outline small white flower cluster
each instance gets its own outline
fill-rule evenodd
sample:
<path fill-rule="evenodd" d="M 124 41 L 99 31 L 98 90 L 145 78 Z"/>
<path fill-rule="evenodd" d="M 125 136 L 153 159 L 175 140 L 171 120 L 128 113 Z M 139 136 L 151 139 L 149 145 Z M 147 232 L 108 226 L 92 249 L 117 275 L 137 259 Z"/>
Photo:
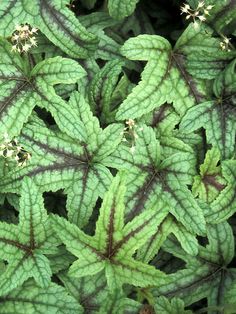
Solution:
<path fill-rule="evenodd" d="M 132 119 L 128 119 L 126 122 L 127 127 L 124 128 L 122 132 L 123 136 L 124 136 L 123 139 L 124 142 L 128 142 L 131 143 L 130 152 L 133 154 L 135 151 L 135 143 L 137 138 L 138 140 L 138 135 L 137 133 L 135 121 Z M 143 129 L 144 128 L 139 128 L 138 131 L 142 131 Z"/>
<path fill-rule="evenodd" d="M 200 1 L 197 6 L 196 9 L 191 9 L 191 8 L 188 4 L 184 4 L 184 5 L 180 7 L 181 11 L 181 14 L 186 14 L 186 20 L 188 20 L 190 18 L 194 19 L 193 20 L 193 24 L 195 29 L 197 29 L 199 25 L 199 23 L 206 21 L 207 16 L 210 15 L 209 12 L 213 7 L 215 5 L 208 5 L 207 7 L 204 1 Z"/>
<path fill-rule="evenodd" d="M 16 139 L 12 140 L 9 137 L 7 133 L 5 133 L 4 136 L 4 141 L 1 145 L 0 143 L 0 156 L 8 160 L 14 160 L 16 161 L 18 166 L 24 166 L 31 157 L 30 153 L 24 150 L 22 146 L 18 145 L 18 143 Z"/>
<path fill-rule="evenodd" d="M 11 38 L 12 44 L 13 42 L 12 51 L 17 51 L 20 53 L 24 52 L 28 52 L 31 47 L 37 46 L 37 43 L 36 38 L 34 35 L 37 33 L 38 29 L 33 27 L 34 28 L 30 28 L 30 26 L 26 24 L 24 25 L 18 25 L 15 27 L 15 31 L 12 36 Z"/>
<path fill-rule="evenodd" d="M 227 52 L 231 51 L 230 47 L 229 49 L 230 41 L 231 38 L 227 38 L 226 36 L 223 36 L 223 40 L 220 42 L 220 46 L 222 50 L 229 51 Z"/>

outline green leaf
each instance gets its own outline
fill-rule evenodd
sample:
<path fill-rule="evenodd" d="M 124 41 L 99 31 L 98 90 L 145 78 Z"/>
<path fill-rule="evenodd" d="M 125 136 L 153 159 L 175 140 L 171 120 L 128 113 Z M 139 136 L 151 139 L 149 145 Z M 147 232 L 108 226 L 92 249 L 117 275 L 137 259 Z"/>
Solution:
<path fill-rule="evenodd" d="M 0 239 L 0 244 L 1 250 L 0 259 L 7 260 L 8 265 L 5 271 L 0 275 L 0 291 L 1 295 L 8 293 L 9 291 L 25 282 L 29 277 L 33 277 L 39 286 L 44 288 L 48 287 L 50 283 L 51 271 L 48 258 L 43 255 L 46 254 L 52 254 L 55 250 L 56 245 L 58 245 L 58 240 L 52 229 L 45 209 L 44 208 L 42 195 L 38 191 L 33 181 L 29 178 L 24 178 L 22 186 L 20 203 L 19 224 L 17 225 L 1 222 L 0 225 L 1 234 Z"/>
<path fill-rule="evenodd" d="M 235 303 L 236 291 L 236 282 L 233 282 L 231 286 L 230 287 L 230 288 L 226 294 L 225 299 L 226 297 L 226 304 L 228 304 L 232 305 L 231 308 L 233 310 L 235 309 L 236 301 Z M 227 314 L 234 313 L 229 311 L 230 312 L 226 312 Z"/>
<path fill-rule="evenodd" d="M 98 119 L 93 116 L 88 105 L 82 97 L 82 96 L 75 92 L 71 97 L 69 104 L 77 113 L 77 119 L 83 123 L 83 141 L 79 142 L 77 138 L 68 136 L 58 130 L 54 131 L 38 125 L 34 120 L 24 127 L 19 140 L 28 151 L 32 153 L 32 159 L 23 167 L 17 167 L 5 178 L 3 183 L 5 190 L 19 192 L 22 176 L 33 177 L 41 192 L 48 191 L 54 191 L 63 188 L 68 196 L 67 201 L 68 216 L 70 221 L 82 227 L 86 225 L 92 213 L 92 210 L 97 200 L 98 196 L 103 197 L 103 195 L 110 185 L 112 176 L 109 170 L 102 161 L 115 150 L 122 138 L 122 134 L 123 126 L 119 124 L 112 124 L 103 130 L 100 128 Z"/>
<path fill-rule="evenodd" d="M 114 107 L 112 100 L 112 95 L 117 84 L 118 78 L 121 72 L 122 67 L 123 63 L 121 60 L 114 60 L 107 63 L 93 78 L 89 86 L 88 94 L 89 98 L 89 102 L 91 107 L 96 115 L 100 117 L 101 124 L 112 119 L 111 114 L 113 109 L 112 104 Z"/>
<path fill-rule="evenodd" d="M 125 202 L 126 202 L 126 221 L 132 219 L 141 212 L 159 205 L 160 204 L 165 208 L 167 207 L 171 214 L 189 231 L 194 234 L 205 234 L 205 220 L 203 216 L 202 210 L 194 199 L 190 191 L 188 190 L 187 185 L 191 184 L 195 171 L 195 159 L 192 152 L 184 153 L 180 152 L 167 156 L 162 154 L 162 148 L 159 142 L 156 138 L 154 132 L 151 128 L 144 126 L 143 131 L 139 131 L 134 154 L 126 150 L 124 145 L 120 145 L 120 150 L 116 150 L 106 161 L 108 165 L 108 160 L 110 157 L 110 164 L 120 169 L 127 169 L 127 190 Z"/>
<path fill-rule="evenodd" d="M 121 37 L 113 38 L 113 36 L 109 36 L 104 29 L 112 26 L 117 25 L 118 21 L 117 21 L 110 17 L 108 13 L 102 12 L 96 12 L 85 16 L 81 16 L 80 19 L 81 22 L 85 28 L 94 34 L 99 38 L 99 42 L 96 50 L 94 54 L 94 58 L 96 59 L 111 60 L 118 59 L 122 60 L 123 58 L 119 52 L 120 46 Z"/>
<path fill-rule="evenodd" d="M 23 24 L 28 23 L 37 27 L 57 46 L 69 55 L 73 57 L 85 58 L 95 51 L 98 41 L 95 35 L 89 32 L 83 27 L 75 16 L 66 6 L 69 2 L 64 0 L 59 1 L 55 0 L 51 1 L 47 0 L 39 0 L 32 2 L 21 0 L 11 0 L 7 2 L 1 2 L 0 7 L 0 35 L 6 37 L 11 35 L 15 28 L 16 24 Z M 8 26 L 6 29 L 6 23 Z"/>
<path fill-rule="evenodd" d="M 103 272 L 100 273 L 93 276 L 93 281 L 91 281 L 91 277 L 89 276 L 81 278 L 74 278 L 68 275 L 66 271 L 58 273 L 58 277 L 63 283 L 66 289 L 71 296 L 83 307 L 84 311 L 91 311 L 92 314 L 98 312 L 103 303 L 104 303 L 108 297 L 109 290 L 107 286 L 105 277 Z"/>
<path fill-rule="evenodd" d="M 192 311 L 188 310 L 185 311 L 185 307 L 184 303 L 181 299 L 175 298 L 171 299 L 170 303 L 167 298 L 163 297 L 159 297 L 156 302 L 155 305 L 155 311 L 160 314 L 189 314 L 193 313 Z"/>
<path fill-rule="evenodd" d="M 192 188 L 193 195 L 196 197 L 199 196 L 199 198 L 207 202 L 207 203 L 211 203 L 219 194 L 224 188 L 226 183 L 222 176 L 221 171 L 221 167 L 217 165 L 220 159 L 220 153 L 217 148 L 213 147 L 212 149 L 207 151 L 204 162 L 200 167 L 200 175 L 195 176 Z"/>
<path fill-rule="evenodd" d="M 29 280 L 20 287 L 15 289 L 9 293 L 5 295 L 0 297 L 0 310 L 2 314 L 11 314 L 9 313 L 20 314 L 24 313 L 31 314 L 35 314 L 36 312 L 40 314 L 64 314 L 83 313 L 81 306 L 70 296 L 66 292 L 64 288 L 54 283 L 50 283 L 50 285 L 45 289 L 37 286 L 33 281 Z"/>
<path fill-rule="evenodd" d="M 172 52 L 170 43 L 164 38 L 156 35 L 140 35 L 125 42 L 121 50 L 122 54 L 130 60 L 139 60 L 148 61 L 141 75 L 141 80 L 124 102 L 121 105 L 117 114 L 117 119 L 136 118 L 151 111 L 155 108 L 158 108 L 166 102 L 172 103 L 177 113 L 183 116 L 189 108 L 202 101 L 205 97 L 205 90 L 201 82 L 193 79 L 187 71 L 185 65 L 185 56 L 192 50 L 191 40 L 188 36 L 188 29 L 179 39 L 175 47 Z M 187 50 L 183 50 L 186 46 L 186 41 L 190 46 Z M 184 41 L 185 46 L 181 43 Z"/>
<path fill-rule="evenodd" d="M 167 137 L 167 133 L 168 135 L 172 136 L 173 130 L 175 126 L 179 123 L 180 118 L 179 116 L 174 109 L 170 104 L 163 104 L 152 112 L 148 114 L 143 116 L 140 120 L 151 126 L 155 131 L 157 135 L 158 138 L 162 136 L 162 135 Z"/>
<path fill-rule="evenodd" d="M 21 58 L 19 54 L 11 52 L 11 46 L 6 40 L 0 39 L 0 51 L 2 58 L 2 63 L 0 66 L 0 89 L 1 93 L 0 100 L 0 133 L 8 133 L 11 138 L 19 134 L 20 130 L 29 117 L 33 109 L 36 105 L 43 107 L 50 111 L 58 124 L 63 131 L 81 138 L 83 130 L 78 118 L 72 108 L 68 111 L 68 104 L 56 95 L 53 85 L 60 83 L 69 83 L 76 82 L 86 74 L 83 68 L 74 61 L 69 59 L 58 57 L 45 60 L 37 64 L 35 68 L 31 71 L 28 62 Z M 70 123 L 74 123 L 73 128 Z"/>
<path fill-rule="evenodd" d="M 81 304 L 85 312 L 94 313 L 100 313 L 102 314 L 110 311 L 110 313 L 118 313 L 123 314 L 125 309 L 126 311 L 131 310 L 134 312 L 139 310 L 141 306 L 139 303 L 126 297 L 122 290 L 116 290 L 111 294 L 106 283 L 106 280 L 104 272 L 101 272 L 93 276 L 93 280 L 91 282 L 91 277 L 89 276 L 81 278 L 74 278 L 67 275 L 66 272 L 63 272 L 58 275 L 60 279 L 64 284 L 69 293 Z"/>
<path fill-rule="evenodd" d="M 146 243 L 146 244 L 141 247 L 137 252 L 137 259 L 147 263 L 151 261 L 158 252 L 164 242 L 168 236 L 171 232 L 173 222 L 172 220 L 168 215 L 162 222 L 156 231 Z"/>
<path fill-rule="evenodd" d="M 211 205 L 211 210 L 208 214 L 206 218 L 210 223 L 218 223 L 223 221 L 227 219 L 235 213 L 236 209 L 235 210 L 236 200 L 236 194 L 235 190 L 236 186 L 236 161 L 234 160 L 230 160 L 228 161 L 224 161 L 222 164 L 222 173 L 227 182 L 226 186 L 215 200 Z"/>
<path fill-rule="evenodd" d="M 163 246 L 166 251 L 183 260 L 186 264 L 186 268 L 179 270 L 174 273 L 168 275 L 166 282 L 155 289 L 155 287 L 152 291 L 154 297 L 164 296 L 170 298 L 176 297 L 182 299 L 187 306 L 204 298 L 208 298 L 208 306 L 217 307 L 221 307 L 226 303 L 225 296 L 230 286 L 236 277 L 235 269 L 228 268 L 229 263 L 231 262 L 234 255 L 234 241 L 232 229 L 228 223 L 224 222 L 216 225 L 208 225 L 207 232 L 207 236 L 210 243 L 205 246 L 199 246 L 199 252 L 196 257 L 192 257 L 179 248 L 176 241 L 168 239 Z"/>
<path fill-rule="evenodd" d="M 175 48 L 177 51 L 181 50 L 181 53 L 186 56 L 186 68 L 189 73 L 195 78 L 210 80 L 216 78 L 230 61 L 234 59 L 236 55 L 235 51 L 230 51 L 222 50 L 220 43 L 224 40 L 220 37 L 214 37 L 215 34 L 212 28 L 208 26 L 204 23 L 200 24 L 196 29 L 192 22 L 186 29 L 176 44 Z M 212 16 L 211 10 L 207 20 Z"/>
<path fill-rule="evenodd" d="M 129 298 L 127 298 L 123 292 L 124 291 L 119 290 L 115 290 L 113 294 L 108 294 L 108 296 L 100 309 L 99 314 L 102 314 L 108 312 L 112 314 L 116 314 L 131 313 L 129 314 L 138 313 L 142 310 L 142 305 L 138 302 Z"/>
<path fill-rule="evenodd" d="M 108 7 L 109 13 L 114 19 L 118 19 L 119 20 L 124 18 L 130 15 L 134 12 L 136 5 L 139 1 L 140 0 L 128 0 L 130 1 L 124 0 L 109 0 L 108 3 Z"/>
<path fill-rule="evenodd" d="M 63 218 L 56 216 L 52 216 L 52 223 L 54 228 L 58 235 L 66 245 L 67 249 L 80 259 L 73 263 L 69 271 L 70 275 L 78 278 L 90 275 L 94 275 L 105 269 L 109 289 L 114 290 L 121 287 L 123 283 L 127 283 L 144 287 L 152 284 L 165 278 L 164 274 L 150 266 L 135 260 L 132 256 L 138 248 L 144 244 L 156 230 L 158 226 L 167 214 L 167 210 L 157 211 L 151 209 L 138 216 L 126 225 L 124 225 L 124 198 L 125 188 L 122 175 L 117 175 L 112 184 L 109 190 L 105 195 L 100 211 L 100 215 L 96 224 L 95 236 L 89 236 L 76 226 L 68 222 Z"/>
<path fill-rule="evenodd" d="M 192 132 L 202 127 L 206 129 L 207 141 L 220 150 L 222 159 L 228 159 L 235 155 L 236 115 L 236 109 L 234 95 L 236 90 L 235 81 L 235 62 L 232 62 L 219 77 L 215 80 L 214 92 L 217 98 L 212 101 L 205 102 L 188 110 L 188 111 L 182 120 L 180 126 L 181 131 L 186 132 L 184 133 Z"/>
<path fill-rule="evenodd" d="M 231 0 L 223 1 L 219 0 L 215 0 L 217 1 L 211 1 L 214 5 L 209 18 L 209 22 L 211 22 L 216 30 L 220 33 L 230 33 L 230 32 L 235 30 L 236 5 L 235 2 Z"/>

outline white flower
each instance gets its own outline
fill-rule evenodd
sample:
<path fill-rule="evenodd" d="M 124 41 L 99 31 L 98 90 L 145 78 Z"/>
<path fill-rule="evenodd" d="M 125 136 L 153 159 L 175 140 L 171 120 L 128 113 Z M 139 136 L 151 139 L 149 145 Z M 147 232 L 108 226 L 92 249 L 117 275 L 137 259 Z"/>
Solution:
<path fill-rule="evenodd" d="M 198 8 L 203 8 L 205 5 L 204 1 L 200 1 L 198 4 Z"/>
<path fill-rule="evenodd" d="M 34 27 L 33 27 L 31 31 L 33 33 L 37 33 L 38 29 Z"/>
<path fill-rule="evenodd" d="M 199 20 L 203 22 L 204 21 L 206 20 L 206 17 L 202 15 L 201 15 L 197 17 L 200 19 Z"/>
<path fill-rule="evenodd" d="M 128 119 L 126 122 L 126 123 L 129 127 L 133 127 L 135 125 L 135 121 L 132 119 Z"/>
<path fill-rule="evenodd" d="M 19 53 L 26 52 L 32 47 L 37 45 L 36 36 L 35 38 L 34 34 L 37 33 L 38 29 L 34 27 L 31 29 L 29 25 L 25 24 L 26 25 L 18 25 L 14 28 L 16 29 L 14 33 L 11 38 L 12 43 L 13 41 L 12 51 L 18 51 Z"/>
<path fill-rule="evenodd" d="M 231 51 L 229 48 L 230 43 L 230 39 L 232 38 L 228 38 L 225 36 L 223 36 L 223 40 L 220 42 L 220 46 L 222 50 L 229 51 L 227 52 Z"/>
<path fill-rule="evenodd" d="M 30 37 L 30 42 L 32 46 L 37 46 L 37 42 L 35 38 L 36 37 L 32 37 L 31 39 Z"/>
<path fill-rule="evenodd" d="M 11 49 L 14 53 L 15 52 L 18 51 L 17 46 L 18 45 L 13 45 Z"/>
<path fill-rule="evenodd" d="M 193 19 L 194 27 L 196 30 L 199 26 L 200 25 L 196 22 L 196 18 L 197 18 L 202 22 L 206 21 L 206 15 L 209 15 L 209 11 L 213 6 L 214 5 L 209 5 L 206 7 L 204 1 L 200 1 L 197 6 L 196 9 L 191 9 L 189 5 L 188 4 L 184 4 L 184 5 L 180 7 L 181 11 L 181 14 L 185 13 L 186 15 L 186 20 L 190 19 L 191 18 Z"/>
<path fill-rule="evenodd" d="M 209 5 L 205 8 L 208 10 L 210 10 L 215 6 L 213 5 Z"/>
<path fill-rule="evenodd" d="M 27 52 L 31 47 L 31 45 L 30 44 L 26 44 L 22 46 L 22 51 L 23 51 Z"/>

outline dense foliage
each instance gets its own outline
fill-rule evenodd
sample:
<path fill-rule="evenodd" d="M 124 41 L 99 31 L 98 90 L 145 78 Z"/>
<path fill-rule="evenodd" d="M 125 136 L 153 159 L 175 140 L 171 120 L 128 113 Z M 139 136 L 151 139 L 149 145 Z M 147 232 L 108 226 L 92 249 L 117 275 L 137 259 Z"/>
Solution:
<path fill-rule="evenodd" d="M 0 238 L 0 314 L 74 314 L 78 313 L 105 314 L 189 314 L 193 313 L 228 314 L 236 313 L 236 267 L 235 262 L 236 208 L 236 51 L 234 47 L 236 32 L 236 0 L 190 0 L 185 3 L 177 0 L 1 0 L 0 5 Z"/>

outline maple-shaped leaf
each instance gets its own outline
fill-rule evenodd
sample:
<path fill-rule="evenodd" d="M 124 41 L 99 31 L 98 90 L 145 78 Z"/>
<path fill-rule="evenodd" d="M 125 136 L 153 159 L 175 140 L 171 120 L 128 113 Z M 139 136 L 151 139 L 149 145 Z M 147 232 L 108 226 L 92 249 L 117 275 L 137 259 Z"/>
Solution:
<path fill-rule="evenodd" d="M 103 271 L 93 276 L 93 280 L 88 276 L 80 278 L 74 278 L 70 276 L 64 271 L 58 274 L 59 279 L 62 281 L 69 293 L 71 295 L 81 304 L 83 308 L 85 313 L 97 314 L 98 313 L 110 313 L 114 314 L 119 313 L 121 314 L 126 313 L 138 313 L 138 311 L 141 307 L 141 304 L 137 302 L 126 297 L 122 290 L 116 290 L 111 293 L 107 286 L 106 279 L 105 275 Z"/>
<path fill-rule="evenodd" d="M 79 258 L 78 260 L 73 263 L 69 270 L 69 276 L 76 277 L 92 276 L 104 270 L 109 289 L 114 290 L 120 287 L 125 283 L 143 287 L 161 282 L 165 278 L 165 274 L 152 267 L 134 259 L 133 256 L 137 249 L 143 245 L 147 240 L 156 230 L 161 222 L 165 217 L 167 213 L 165 206 L 156 210 L 150 209 L 139 215 L 126 225 L 124 225 L 124 192 L 125 194 L 124 175 L 121 174 L 116 176 L 108 192 L 105 194 L 96 225 L 95 236 L 89 236 L 75 225 L 70 223 L 64 218 L 54 215 L 52 217 L 52 223 L 53 227 L 69 251 Z"/>
<path fill-rule="evenodd" d="M 59 242 L 52 228 L 43 203 L 43 198 L 32 179 L 25 177 L 22 184 L 20 203 L 19 224 L 17 225 L 0 222 L 0 248 L 1 246 L 0 258 L 7 261 L 8 263 L 6 270 L 0 275 L 0 291 L 1 295 L 8 293 L 9 291 L 25 282 L 29 277 L 33 277 L 39 286 L 46 288 L 50 283 L 52 273 L 50 268 L 49 261 L 45 254 L 52 254 L 55 250 Z"/>
<path fill-rule="evenodd" d="M 82 314 L 83 310 L 81 306 L 74 298 L 70 296 L 64 288 L 54 283 L 50 283 L 47 288 L 43 288 L 35 284 L 32 280 L 29 280 L 20 287 L 16 288 L 7 294 L 0 297 L 0 310 L 1 314 L 23 314 L 21 313 L 34 314 L 36 313 L 41 314 L 73 314 L 75 313 Z"/>
<path fill-rule="evenodd" d="M 138 137 L 135 144 L 135 150 L 133 155 L 128 147 L 121 144 L 119 148 L 112 155 L 107 158 L 106 163 L 112 165 L 119 169 L 127 169 L 127 191 L 125 199 L 126 209 L 126 220 L 128 221 L 146 209 L 154 207 L 162 200 L 168 207 L 170 212 L 176 219 L 180 223 L 190 232 L 194 234 L 205 234 L 205 221 L 202 210 L 196 202 L 187 186 L 192 184 L 193 178 L 196 173 L 195 166 L 196 161 L 193 153 L 190 148 L 188 152 L 177 152 L 169 155 L 164 152 L 159 142 L 156 138 L 155 133 L 150 127 L 144 126 L 142 131 L 138 132 Z"/>
<path fill-rule="evenodd" d="M 73 12 L 65 6 L 70 2 L 66 0 L 37 0 L 32 2 L 21 0 L 11 0 L 7 1 L 1 1 L 0 6 L 0 35 L 6 37 L 10 36 L 18 23 L 18 25 L 27 23 L 38 27 L 48 38 L 51 41 L 63 51 L 72 57 L 87 58 L 90 54 L 94 52 L 98 43 L 98 40 L 95 35 L 87 31 L 81 24 L 75 16 Z"/>
<path fill-rule="evenodd" d="M 11 46 L 8 41 L 0 38 L 0 52 L 2 60 L 0 67 L 0 134 L 7 132 L 11 138 L 18 135 L 23 125 L 28 119 L 33 109 L 36 105 L 45 108 L 51 112 L 55 120 L 62 130 L 70 134 L 81 135 L 82 131 L 82 126 L 72 107 L 68 111 L 68 104 L 60 97 L 56 95 L 53 85 L 61 83 L 66 84 L 77 82 L 82 77 L 86 74 L 85 70 L 76 62 L 72 60 L 60 57 L 50 58 L 40 62 L 31 70 L 30 64 L 17 53 L 11 52 Z"/>
<path fill-rule="evenodd" d="M 109 170 L 103 162 L 103 159 L 110 155 L 116 148 L 121 140 L 123 127 L 121 124 L 111 124 L 104 130 L 100 128 L 98 119 L 93 116 L 88 105 L 79 93 L 75 92 L 70 98 L 69 105 L 77 111 L 77 116 L 84 126 L 83 141 L 80 141 L 76 135 L 72 137 L 60 132 L 51 130 L 44 126 L 41 121 L 34 120 L 23 129 L 19 138 L 20 143 L 32 154 L 31 160 L 23 167 L 18 167 L 12 170 L 4 179 L 2 186 L 5 192 L 8 191 L 19 193 L 21 184 L 22 177 L 26 176 L 33 177 L 41 191 L 55 191 L 59 189 L 64 188 L 67 195 L 67 202 L 68 216 L 70 221 L 81 226 L 85 225 L 90 217 L 98 196 L 103 197 L 111 182 L 112 176 Z"/>
<path fill-rule="evenodd" d="M 116 115 L 117 119 L 137 118 L 159 107 L 165 103 L 172 103 L 177 113 L 182 117 L 188 109 L 205 100 L 207 96 L 207 87 L 203 80 L 197 79 L 195 73 L 201 71 L 209 75 L 209 63 L 212 69 L 215 60 L 218 70 L 214 70 L 210 79 L 214 78 L 235 55 L 235 53 L 231 54 L 220 49 L 220 39 L 212 39 L 211 33 L 201 28 L 196 31 L 191 23 L 178 40 L 174 48 L 172 50 L 170 43 L 163 37 L 156 35 L 141 35 L 127 40 L 122 47 L 121 51 L 124 56 L 131 60 L 148 61 L 141 75 L 141 80 L 121 105 Z M 214 56 L 212 61 L 207 63 L 206 55 Z M 207 55 L 207 49 L 213 45 L 211 51 Z M 189 72 L 194 73 L 194 78 L 189 73 Z M 219 64 L 219 59 L 224 61 Z M 204 79 L 206 75 L 201 74 Z M 199 58 L 201 54 L 203 58 Z"/>
<path fill-rule="evenodd" d="M 231 216 L 236 212 L 236 160 L 229 160 L 222 163 L 222 174 L 226 181 L 226 186 L 221 192 L 217 198 L 210 204 L 210 209 L 206 216 L 206 220 L 210 223 L 216 224 L 223 221 L 227 219 Z"/>
<path fill-rule="evenodd" d="M 194 24 L 190 24 L 178 40 L 175 49 L 180 49 L 182 53 L 186 56 L 186 69 L 194 78 L 198 78 L 202 79 L 211 80 L 217 77 L 222 71 L 229 62 L 235 58 L 236 54 L 235 50 L 229 51 L 223 50 L 221 47 L 222 37 L 214 37 L 215 33 L 213 29 L 205 24 L 207 23 L 203 23 L 196 28 L 195 29 Z"/>
<path fill-rule="evenodd" d="M 163 246 L 164 249 L 186 263 L 186 267 L 173 273 L 168 275 L 165 283 L 154 289 L 152 291 L 154 297 L 163 296 L 170 298 L 177 297 L 182 299 L 186 306 L 204 298 L 207 298 L 209 308 L 219 307 L 225 305 L 225 295 L 230 288 L 232 282 L 235 281 L 236 275 L 235 269 L 228 267 L 234 256 L 234 239 L 231 226 L 226 222 L 215 225 L 207 225 L 207 236 L 210 243 L 205 246 L 199 246 L 199 252 L 197 256 L 193 257 L 191 255 L 187 255 L 178 245 L 177 241 L 168 239 Z"/>
<path fill-rule="evenodd" d="M 225 186 L 225 181 L 221 174 L 221 168 L 218 164 L 220 159 L 220 153 L 217 148 L 213 147 L 212 149 L 207 151 L 204 162 L 200 167 L 200 175 L 195 176 L 192 188 L 193 195 L 196 197 L 197 196 L 208 203 L 210 203 L 217 197 L 221 190 L 223 190 Z"/>
<path fill-rule="evenodd" d="M 179 128 L 185 133 L 192 132 L 202 127 L 206 129 L 206 136 L 208 142 L 219 149 L 222 159 L 228 159 L 234 156 L 235 152 L 236 121 L 236 110 L 235 93 L 236 89 L 235 78 L 236 78 L 235 67 L 236 61 L 232 61 L 226 68 L 215 80 L 213 89 L 215 96 L 215 100 L 205 102 L 188 110 L 188 111 L 182 120 Z"/>

